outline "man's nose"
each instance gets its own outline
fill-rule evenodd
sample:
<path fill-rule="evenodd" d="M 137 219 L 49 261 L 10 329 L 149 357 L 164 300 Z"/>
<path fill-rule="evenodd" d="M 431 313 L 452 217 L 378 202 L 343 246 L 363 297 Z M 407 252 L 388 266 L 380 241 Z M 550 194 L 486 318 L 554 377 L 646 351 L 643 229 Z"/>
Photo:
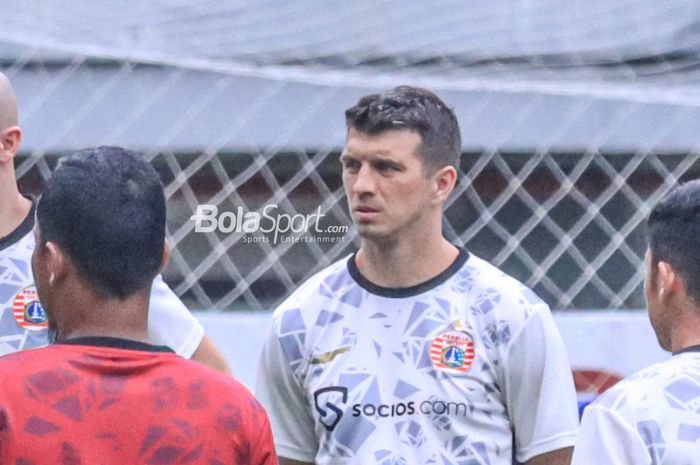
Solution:
<path fill-rule="evenodd" d="M 363 164 L 355 175 L 352 186 L 352 192 L 358 195 L 369 193 L 374 193 L 376 186 L 375 174 L 372 171 L 370 166 Z"/>

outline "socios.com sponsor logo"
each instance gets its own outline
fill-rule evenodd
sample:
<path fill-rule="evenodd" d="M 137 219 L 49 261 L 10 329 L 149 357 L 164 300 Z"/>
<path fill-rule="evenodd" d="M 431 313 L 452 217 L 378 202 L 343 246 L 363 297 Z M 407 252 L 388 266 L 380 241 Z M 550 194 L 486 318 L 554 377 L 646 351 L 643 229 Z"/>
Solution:
<path fill-rule="evenodd" d="M 314 400 L 316 411 L 319 413 L 320 421 L 329 432 L 333 431 L 343 416 L 343 408 L 347 402 L 348 392 L 347 387 L 331 386 L 314 391 Z"/>
<path fill-rule="evenodd" d="M 352 405 L 352 415 L 356 417 L 362 416 L 375 417 L 391 417 L 420 414 L 433 415 L 466 416 L 468 412 L 468 407 L 466 403 L 451 402 L 440 400 L 426 400 L 419 402 L 413 401 L 390 404 L 376 404 L 370 403 L 360 404 L 360 403 Z"/>
<path fill-rule="evenodd" d="M 428 400 L 420 401 L 397 402 L 392 404 L 356 403 L 350 406 L 350 413 L 352 417 L 376 417 L 383 418 L 424 415 L 468 416 L 468 405 L 464 403 L 448 401 L 432 398 Z M 314 403 L 322 424 L 329 432 L 333 431 L 343 416 L 348 402 L 348 391 L 346 387 L 336 386 L 330 386 L 314 391 Z"/>

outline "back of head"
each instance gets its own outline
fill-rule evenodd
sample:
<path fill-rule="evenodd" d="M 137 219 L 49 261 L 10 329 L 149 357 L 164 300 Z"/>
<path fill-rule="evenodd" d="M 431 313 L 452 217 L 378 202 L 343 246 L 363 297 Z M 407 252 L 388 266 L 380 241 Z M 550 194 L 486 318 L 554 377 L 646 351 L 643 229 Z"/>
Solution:
<path fill-rule="evenodd" d="M 16 97 L 11 85 L 6 76 L 2 73 L 0 73 L 0 131 L 7 129 L 7 128 L 18 124 L 18 117 Z"/>
<path fill-rule="evenodd" d="M 43 243 L 50 241 L 59 245 L 68 256 L 78 273 L 98 294 L 108 298 L 124 298 L 149 287 L 160 268 L 164 252 L 166 208 L 162 185 L 156 172 L 148 163 L 132 152 L 117 147 L 101 147 L 81 151 L 60 160 L 37 205 L 37 220 Z"/>
<path fill-rule="evenodd" d="M 423 160 L 424 167 L 433 171 L 449 165 L 457 167 L 461 153 L 461 137 L 458 121 L 453 111 L 435 94 L 425 89 L 408 86 L 400 86 L 381 94 L 372 94 L 361 98 L 356 105 L 346 111 L 346 122 L 348 127 L 363 133 L 373 135 L 392 130 L 411 130 L 420 134 L 422 141 L 419 154 Z"/>
<path fill-rule="evenodd" d="M 664 261 L 670 264 L 681 276 L 689 294 L 697 304 L 700 304 L 700 247 L 697 242 L 700 237 L 700 179 L 685 183 L 675 188 L 664 197 L 652 210 L 647 223 L 647 238 L 653 266 L 660 261 Z"/>

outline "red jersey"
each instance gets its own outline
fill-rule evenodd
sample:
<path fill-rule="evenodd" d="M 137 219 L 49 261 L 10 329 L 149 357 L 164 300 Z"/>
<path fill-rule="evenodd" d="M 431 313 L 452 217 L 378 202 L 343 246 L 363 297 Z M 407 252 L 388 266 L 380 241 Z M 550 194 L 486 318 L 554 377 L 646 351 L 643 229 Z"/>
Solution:
<path fill-rule="evenodd" d="M 91 337 L 76 339 L 44 348 L 23 351 L 0 357 L 0 465 L 134 465 L 139 464 L 278 465 L 266 412 L 245 387 L 232 378 L 172 353 L 168 348 L 119 339 Z"/>

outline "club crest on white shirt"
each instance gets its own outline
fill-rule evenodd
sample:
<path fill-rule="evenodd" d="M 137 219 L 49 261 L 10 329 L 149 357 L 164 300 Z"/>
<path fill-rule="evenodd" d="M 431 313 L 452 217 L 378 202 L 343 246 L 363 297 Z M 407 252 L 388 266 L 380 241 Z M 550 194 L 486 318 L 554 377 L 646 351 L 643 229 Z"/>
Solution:
<path fill-rule="evenodd" d="M 24 288 L 17 293 L 13 302 L 13 314 L 17 324 L 23 328 L 32 331 L 38 331 L 45 330 L 48 326 L 48 322 L 46 314 L 42 306 L 39 301 L 37 292 L 35 286 L 31 285 Z"/>
<path fill-rule="evenodd" d="M 471 366 L 475 356 L 474 343 L 471 337 L 465 330 L 461 329 L 463 326 L 458 322 L 453 325 L 453 329 L 440 333 L 434 340 L 430 349 L 430 355 L 434 367 L 442 372 L 454 374 L 463 374 L 467 372 Z"/>

